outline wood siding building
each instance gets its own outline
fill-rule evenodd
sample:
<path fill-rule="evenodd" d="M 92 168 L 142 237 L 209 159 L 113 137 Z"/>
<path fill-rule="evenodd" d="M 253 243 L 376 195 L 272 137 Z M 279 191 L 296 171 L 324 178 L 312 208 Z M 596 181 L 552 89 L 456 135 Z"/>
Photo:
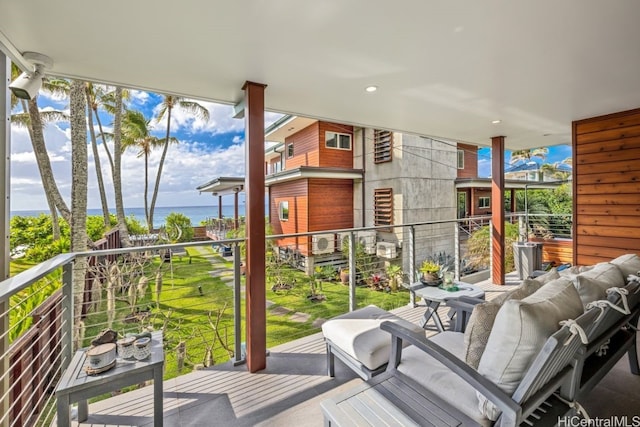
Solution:
<path fill-rule="evenodd" d="M 629 252 L 640 253 L 640 109 L 617 113 L 573 122 L 574 182 L 574 263 L 580 265 L 591 264 L 604 261 Z"/>

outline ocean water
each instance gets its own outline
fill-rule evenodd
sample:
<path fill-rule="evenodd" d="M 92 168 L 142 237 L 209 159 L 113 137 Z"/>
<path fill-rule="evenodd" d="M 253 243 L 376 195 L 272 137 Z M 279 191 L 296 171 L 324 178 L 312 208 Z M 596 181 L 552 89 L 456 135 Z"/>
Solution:
<path fill-rule="evenodd" d="M 190 218 L 193 226 L 200 225 L 202 221 L 212 217 L 218 217 L 218 206 L 188 206 L 186 207 L 156 207 L 154 211 L 154 226 L 157 227 L 163 225 L 167 216 L 171 213 L 180 213 Z M 125 208 L 126 217 L 132 215 L 145 226 L 146 222 L 144 208 Z M 11 217 L 16 216 L 37 216 L 43 213 L 48 214 L 49 212 L 45 210 L 23 210 L 21 211 L 11 211 Z M 224 217 L 233 217 L 234 213 L 234 205 L 222 205 L 222 212 Z M 102 209 L 87 209 L 88 215 L 102 215 Z M 243 217 L 245 213 L 244 205 L 240 204 L 238 207 L 238 214 Z M 115 209 L 110 211 L 115 215 Z"/>

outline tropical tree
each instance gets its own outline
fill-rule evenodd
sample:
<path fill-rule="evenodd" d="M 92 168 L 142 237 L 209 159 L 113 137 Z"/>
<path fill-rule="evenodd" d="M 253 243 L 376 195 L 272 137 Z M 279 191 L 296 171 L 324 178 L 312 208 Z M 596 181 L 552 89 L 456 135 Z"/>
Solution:
<path fill-rule="evenodd" d="M 540 148 L 517 150 L 511 151 L 510 162 L 511 165 L 515 164 L 521 161 L 527 162 L 531 160 L 532 158 L 537 157 L 544 161 L 547 157 L 549 150 L 545 147 L 540 147 Z"/>
<path fill-rule="evenodd" d="M 39 111 L 37 96 L 28 101 L 21 100 L 22 113 L 12 115 L 11 120 L 13 124 L 26 127 L 30 136 L 49 209 L 52 216 L 52 231 L 55 240 L 60 238 L 60 227 L 58 219 L 58 211 L 68 223 L 71 218 L 71 213 L 57 187 L 47 150 L 44 137 L 44 124 L 54 122 L 68 120 L 68 116 L 59 111 Z M 47 79 L 43 84 L 43 89 L 57 93 L 66 93 L 64 86 L 58 81 L 52 84 Z M 12 68 L 12 78 L 16 78 L 22 71 L 13 63 Z M 11 100 L 12 110 L 18 103 L 18 99 L 12 95 Z"/>
<path fill-rule="evenodd" d="M 121 87 L 116 87 L 113 93 L 113 112 L 114 117 L 113 128 L 113 136 L 114 150 L 112 168 L 112 172 L 117 221 L 120 230 L 121 242 L 124 247 L 130 246 L 129 236 L 123 201 L 121 171 L 122 139 L 121 131 L 122 127 L 122 118 L 124 91 Z M 108 151 L 106 143 L 103 138 L 105 148 Z M 101 130 L 101 133 L 104 137 L 104 133 Z"/>
<path fill-rule="evenodd" d="M 70 120 L 72 155 L 72 178 L 71 203 L 73 214 L 73 219 L 71 223 L 71 251 L 75 252 L 86 251 L 87 247 L 87 233 L 86 229 L 87 207 L 87 190 L 88 172 L 87 163 L 88 159 L 87 152 L 87 131 L 85 91 L 85 86 L 82 81 L 72 80 L 70 88 Z M 73 274 L 74 308 L 75 317 L 74 322 L 74 341 L 77 347 L 83 338 L 81 335 L 82 323 L 80 318 L 84 292 L 85 273 L 87 267 L 85 258 L 77 259 Z"/>
<path fill-rule="evenodd" d="M 142 112 L 131 110 L 124 111 L 122 122 L 122 150 L 132 147 L 139 148 L 138 157 L 144 157 L 144 203 L 145 215 L 149 231 L 153 230 L 152 223 L 152 216 L 148 205 L 149 169 L 149 157 L 153 148 L 163 145 L 163 141 L 150 134 L 150 121 L 145 118 Z"/>
<path fill-rule="evenodd" d="M 94 124 L 94 112 L 96 117 L 99 120 L 96 103 L 96 87 L 91 83 L 87 82 L 85 85 L 85 91 L 87 106 L 87 118 L 90 136 L 91 138 L 91 144 L 94 161 L 96 175 L 103 214 L 104 223 L 106 228 L 110 226 L 110 217 L 103 177 Z"/>
<path fill-rule="evenodd" d="M 151 231 L 153 227 L 153 216 L 159 188 L 163 167 L 168 149 L 169 143 L 172 141 L 171 136 L 171 119 L 173 108 L 177 107 L 192 115 L 205 121 L 208 121 L 210 116 L 208 110 L 198 103 L 187 99 L 170 95 L 165 95 L 161 104 L 157 119 L 158 124 L 166 115 L 166 131 L 162 154 L 159 163 L 149 212 L 148 223 Z"/>

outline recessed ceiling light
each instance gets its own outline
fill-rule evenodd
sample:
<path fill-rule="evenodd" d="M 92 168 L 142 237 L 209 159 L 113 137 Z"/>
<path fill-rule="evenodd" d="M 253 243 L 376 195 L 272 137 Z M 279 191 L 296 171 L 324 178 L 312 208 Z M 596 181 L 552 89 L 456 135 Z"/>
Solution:
<path fill-rule="evenodd" d="M 371 86 L 369 86 L 365 88 L 365 91 L 371 93 L 377 91 L 378 87 L 373 85 Z"/>
<path fill-rule="evenodd" d="M 490 123 L 494 124 L 498 124 L 501 123 L 501 120 L 494 120 Z"/>

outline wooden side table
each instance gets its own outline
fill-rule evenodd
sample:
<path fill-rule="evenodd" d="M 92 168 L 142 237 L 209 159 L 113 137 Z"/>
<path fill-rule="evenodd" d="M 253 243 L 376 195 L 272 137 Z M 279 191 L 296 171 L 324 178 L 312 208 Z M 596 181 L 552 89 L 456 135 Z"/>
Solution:
<path fill-rule="evenodd" d="M 78 401 L 78 422 L 85 421 L 88 417 L 88 406 L 87 399 L 148 380 L 154 380 L 154 427 L 163 427 L 163 375 L 164 357 L 162 331 L 152 333 L 151 354 L 147 359 L 140 361 L 117 358 L 115 367 L 101 374 L 89 376 L 84 370 L 86 359 L 85 350 L 80 350 L 76 352 L 69 366 L 65 371 L 56 389 L 57 413 L 57 427 L 65 427 L 70 426 L 70 404 Z"/>

